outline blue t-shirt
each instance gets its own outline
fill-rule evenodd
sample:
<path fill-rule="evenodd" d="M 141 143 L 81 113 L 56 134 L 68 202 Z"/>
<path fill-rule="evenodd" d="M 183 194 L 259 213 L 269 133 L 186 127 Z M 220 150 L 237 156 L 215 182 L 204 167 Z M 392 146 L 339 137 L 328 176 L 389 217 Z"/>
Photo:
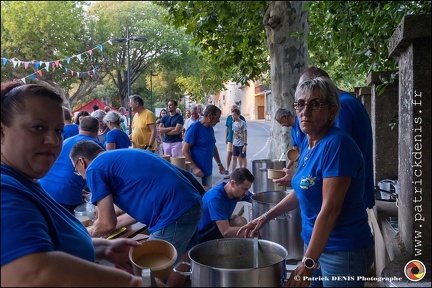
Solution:
<path fill-rule="evenodd" d="M 45 177 L 40 179 L 40 183 L 44 190 L 54 198 L 58 202 L 62 204 L 73 205 L 78 205 L 84 202 L 82 198 L 82 189 L 85 188 L 86 182 L 82 177 L 75 174 L 74 172 L 74 168 L 69 156 L 71 150 L 74 145 L 82 140 L 91 140 L 103 147 L 101 143 L 96 139 L 85 135 L 79 134 L 70 138 L 69 138 L 63 142 L 63 146 L 59 156 Z"/>
<path fill-rule="evenodd" d="M 238 201 L 236 198 L 230 199 L 225 192 L 224 185 L 227 184 L 223 182 L 207 191 L 204 195 L 202 200 L 203 202 L 203 214 L 198 227 L 198 233 L 203 234 L 207 231 L 211 230 L 215 226 L 217 220 L 230 220 L 232 214 L 236 206 Z M 250 192 L 240 201 L 249 201 L 253 194 Z"/>
<path fill-rule="evenodd" d="M 183 125 L 184 123 L 183 117 L 179 114 L 177 113 L 173 116 L 172 117 L 169 113 L 163 117 L 160 122 L 164 124 L 164 127 L 176 127 L 177 123 Z M 172 135 L 164 134 L 164 138 L 163 142 L 167 143 L 182 142 L 183 140 L 182 136 L 182 132 L 180 131 L 181 132 L 177 135 Z"/>
<path fill-rule="evenodd" d="M 77 124 L 67 124 L 69 125 L 65 125 L 64 128 L 62 135 L 64 140 L 65 140 L 70 137 L 77 135 L 79 132 L 79 125 Z"/>
<path fill-rule="evenodd" d="M 301 144 L 306 135 L 301 131 L 299 123 L 299 120 L 297 116 L 295 116 L 295 120 L 294 124 L 291 129 L 292 147 L 296 146 L 300 147 Z"/>
<path fill-rule="evenodd" d="M 33 182 L 25 178 L 6 165 L 1 164 L 1 260 L 1 266 L 5 265 L 21 257 L 34 253 L 56 251 L 61 251 L 86 260 L 95 262 L 95 252 L 90 235 L 80 221 L 48 195 L 43 189 L 38 182 Z"/>
<path fill-rule="evenodd" d="M 216 141 L 213 127 L 205 127 L 200 121 L 196 121 L 188 128 L 185 139 L 185 142 L 192 145 L 189 152 L 193 160 L 197 166 L 201 169 L 204 174 L 204 177 L 212 175 L 212 160 L 214 156 L 214 149 Z"/>
<path fill-rule="evenodd" d="M 227 127 L 228 131 L 228 142 L 232 143 L 233 141 L 233 135 L 232 124 L 234 121 L 232 115 L 229 115 L 226 120 L 226 122 L 225 126 Z M 245 118 L 241 115 L 240 114 L 240 119 L 246 122 Z"/>
<path fill-rule="evenodd" d="M 131 140 L 130 140 L 128 135 L 124 132 L 122 130 L 114 129 L 115 130 L 110 130 L 107 134 L 105 139 L 105 143 L 104 145 L 106 149 L 106 143 L 113 143 L 117 144 L 115 149 L 129 148 L 131 144 Z"/>
<path fill-rule="evenodd" d="M 372 208 L 375 204 L 375 198 L 373 174 L 373 143 L 371 122 L 367 111 L 362 103 L 350 93 L 346 92 L 340 92 L 339 95 L 341 108 L 337 118 L 336 117 L 335 125 L 346 131 L 352 137 L 362 153 L 365 163 L 365 187 L 364 200 L 366 208 Z"/>
<path fill-rule="evenodd" d="M 353 250 L 372 246 L 374 242 L 368 222 L 368 216 L 363 202 L 364 180 L 364 161 L 360 151 L 351 137 L 344 131 L 337 127 L 333 127 L 327 133 L 312 149 L 308 149 L 308 143 L 307 138 L 302 142 L 298 168 L 292 180 L 292 185 L 300 204 L 302 223 L 302 231 L 301 235 L 305 243 L 309 244 L 317 216 L 321 209 L 323 198 L 323 178 L 342 176 L 351 176 L 351 182 L 347 191 L 341 212 L 331 233 L 325 248 L 326 251 Z"/>
<path fill-rule="evenodd" d="M 148 225 L 150 234 L 169 225 L 178 219 L 196 203 L 202 198 L 199 193 L 185 176 L 171 164 L 159 156 L 145 150 L 137 149 L 117 149 L 104 152 L 99 155 L 91 162 L 86 171 L 87 184 L 92 194 L 91 200 L 95 205 L 100 200 L 112 194 L 114 204 L 140 222 Z"/>

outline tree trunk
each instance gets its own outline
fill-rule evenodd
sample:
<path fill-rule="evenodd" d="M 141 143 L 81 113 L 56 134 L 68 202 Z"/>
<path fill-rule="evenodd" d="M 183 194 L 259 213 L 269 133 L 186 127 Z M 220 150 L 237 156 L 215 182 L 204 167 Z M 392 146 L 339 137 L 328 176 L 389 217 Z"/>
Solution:
<path fill-rule="evenodd" d="M 271 1 L 263 21 L 266 30 L 267 40 L 267 46 L 270 52 L 271 76 L 271 98 L 269 112 L 272 122 L 270 136 L 271 142 L 268 157 L 270 159 L 279 159 L 281 154 L 285 152 L 288 148 L 292 146 L 290 133 L 292 128 L 287 129 L 278 124 L 274 119 L 274 114 L 278 108 L 285 108 L 295 113 L 292 107 L 294 100 L 294 93 L 301 71 L 307 67 L 308 63 L 308 52 L 307 37 L 309 33 L 308 15 L 308 11 L 303 11 L 305 1 Z"/>

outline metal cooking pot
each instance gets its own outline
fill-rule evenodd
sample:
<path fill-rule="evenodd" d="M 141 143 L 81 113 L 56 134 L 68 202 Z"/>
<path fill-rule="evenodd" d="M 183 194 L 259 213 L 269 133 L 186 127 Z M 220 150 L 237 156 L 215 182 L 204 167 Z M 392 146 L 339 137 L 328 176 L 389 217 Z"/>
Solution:
<path fill-rule="evenodd" d="M 266 240 L 258 239 L 258 253 L 254 253 L 254 240 L 249 238 L 225 238 L 204 242 L 193 247 L 188 253 L 191 263 L 184 262 L 180 262 L 174 267 L 174 271 L 185 276 L 191 276 L 191 287 L 281 287 L 286 277 L 286 269 L 285 260 L 288 254 L 287 250 L 282 245 Z M 178 266 L 182 264 L 189 265 L 191 270 L 185 273 L 177 270 Z M 255 260 L 258 255 L 258 264 L 257 266 Z"/>
<path fill-rule="evenodd" d="M 290 212 L 275 219 L 271 219 L 264 227 L 260 229 L 260 232 L 262 239 L 270 240 L 279 244 L 286 248 L 289 254 L 286 261 L 298 262 L 297 261 L 302 259 L 303 255 L 303 249 L 304 243 L 300 235 L 302 230 L 300 208 L 296 208 Z M 256 218 L 269 210 L 281 201 L 290 193 L 294 193 L 294 190 L 283 191 L 268 191 L 256 193 L 252 196 L 252 208 L 253 218 Z"/>

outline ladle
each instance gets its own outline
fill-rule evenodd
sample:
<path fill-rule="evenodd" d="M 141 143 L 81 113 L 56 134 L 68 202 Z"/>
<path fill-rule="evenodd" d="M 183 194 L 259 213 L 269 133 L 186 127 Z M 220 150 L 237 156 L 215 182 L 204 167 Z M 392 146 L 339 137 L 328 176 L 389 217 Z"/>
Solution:
<path fill-rule="evenodd" d="M 253 268 L 258 268 L 259 265 L 258 264 L 259 257 L 258 252 L 258 247 L 259 243 L 258 241 L 258 237 L 254 237 L 253 242 L 253 259 L 254 263 L 253 264 Z"/>

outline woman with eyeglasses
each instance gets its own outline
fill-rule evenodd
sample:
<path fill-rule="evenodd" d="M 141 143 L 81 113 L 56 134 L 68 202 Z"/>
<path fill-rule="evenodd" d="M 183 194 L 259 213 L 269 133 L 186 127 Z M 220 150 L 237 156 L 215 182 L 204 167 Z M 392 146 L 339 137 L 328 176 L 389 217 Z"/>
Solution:
<path fill-rule="evenodd" d="M 305 244 L 303 261 L 291 274 L 286 287 L 322 286 L 327 287 L 359 287 L 364 286 L 363 278 L 367 276 L 374 257 L 374 242 L 363 200 L 365 166 L 362 154 L 352 138 L 344 131 L 333 125 L 340 108 L 338 92 L 332 81 L 326 77 L 311 77 L 303 80 L 297 87 L 293 105 L 300 123 L 300 128 L 306 135 L 300 147 L 299 167 L 296 172 L 285 168 L 286 176 L 273 181 L 286 186 L 292 186 L 295 193 L 290 193 L 278 204 L 240 229 L 238 235 L 242 234 L 246 237 L 254 237 L 267 222 L 298 207 L 301 211 L 302 225 L 301 235 Z"/>
<path fill-rule="evenodd" d="M 50 196 L 39 183 L 39 179 L 45 176 L 51 168 L 62 150 L 64 121 L 62 105 L 63 101 L 62 97 L 50 87 L 40 84 L 30 84 L 24 85 L 20 82 L 3 82 L 1 86 L 1 239 L 1 286 L 25 286 L 29 287 L 40 286 L 68 286 L 99 286 L 138 287 L 142 286 L 142 279 L 123 270 L 98 264 L 95 262 L 103 259 L 118 265 L 131 272 L 128 254 L 131 247 L 140 245 L 139 242 L 129 239 L 108 240 L 99 238 L 91 238 L 84 225 Z"/>

